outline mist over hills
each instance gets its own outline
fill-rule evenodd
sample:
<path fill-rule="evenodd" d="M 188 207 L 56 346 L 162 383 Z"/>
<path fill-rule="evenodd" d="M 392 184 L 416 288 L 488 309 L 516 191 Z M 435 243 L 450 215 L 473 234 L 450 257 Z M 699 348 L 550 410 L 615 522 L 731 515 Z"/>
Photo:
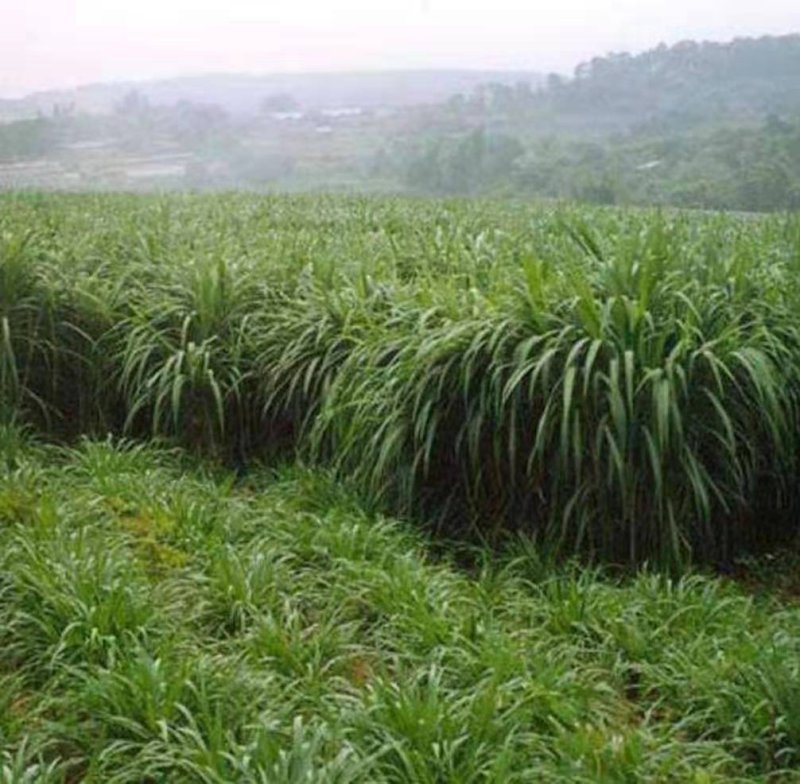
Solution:
<path fill-rule="evenodd" d="M 209 74 L 150 81 L 91 84 L 72 89 L 37 92 L 18 100 L 0 101 L 0 116 L 30 117 L 51 112 L 54 105 L 73 105 L 77 111 L 101 114 L 111 112 L 130 91 L 135 90 L 153 104 L 172 104 L 184 101 L 215 104 L 234 116 L 251 116 L 258 113 L 265 96 L 284 94 L 291 95 L 299 107 L 308 110 L 344 107 L 401 107 L 441 102 L 458 93 L 470 93 L 479 86 L 490 82 L 505 84 L 525 83 L 535 87 L 543 83 L 544 75 L 529 71 L 438 70 L 264 74 Z"/>
<path fill-rule="evenodd" d="M 714 42 L 685 41 L 670 47 L 661 45 L 640 54 L 614 53 L 579 64 L 571 77 L 522 71 L 433 70 L 363 73 L 196 76 L 149 82 L 91 85 L 74 90 L 37 93 L 20 101 L 0 103 L 0 118 L 19 118 L 0 124 L 0 187 L 139 190 L 241 188 L 272 191 L 313 190 L 451 195 L 508 195 L 619 204 L 653 204 L 756 211 L 800 208 L 800 34 Z"/>

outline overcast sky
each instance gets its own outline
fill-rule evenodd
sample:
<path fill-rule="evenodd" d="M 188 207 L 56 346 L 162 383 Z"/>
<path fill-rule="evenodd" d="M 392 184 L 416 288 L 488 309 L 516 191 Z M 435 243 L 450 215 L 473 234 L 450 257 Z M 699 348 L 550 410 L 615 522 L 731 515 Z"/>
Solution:
<path fill-rule="evenodd" d="M 136 79 L 216 71 L 300 71 L 382 69 L 426 67 L 514 68 L 568 72 L 581 60 L 613 50 L 636 51 L 686 38 L 723 40 L 742 35 L 778 34 L 800 31 L 800 0 L 485 0 L 178 0 L 0 0 L 0 97 L 14 97 L 33 90 L 110 80 Z"/>

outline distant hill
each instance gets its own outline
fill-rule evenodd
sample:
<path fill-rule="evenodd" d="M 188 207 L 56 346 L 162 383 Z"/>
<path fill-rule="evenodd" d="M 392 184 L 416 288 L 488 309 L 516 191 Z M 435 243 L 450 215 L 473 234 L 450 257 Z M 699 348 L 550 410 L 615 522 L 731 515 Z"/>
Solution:
<path fill-rule="evenodd" d="M 550 77 L 545 100 L 551 112 L 566 115 L 585 115 L 589 122 L 629 128 L 653 125 L 658 129 L 670 125 L 686 128 L 709 122 L 760 119 L 769 114 L 795 113 L 800 111 L 800 34 L 776 37 L 742 38 L 725 43 L 685 41 L 670 47 L 663 45 L 637 55 L 618 53 L 595 58 L 576 67 L 573 80 Z"/>
<path fill-rule="evenodd" d="M 386 171 L 396 172 L 416 191 L 454 194 L 500 192 L 623 204 L 666 204 L 694 207 L 765 211 L 800 208 L 800 34 L 740 39 L 724 43 L 685 41 L 670 47 L 662 45 L 640 54 L 615 53 L 579 64 L 572 78 L 549 76 L 545 88 L 531 92 L 490 83 L 462 100 L 454 100 L 426 119 L 428 129 L 418 125 L 385 156 Z"/>
<path fill-rule="evenodd" d="M 543 75 L 528 71 L 417 70 L 405 71 L 250 75 L 246 74 L 212 74 L 153 81 L 92 84 L 69 90 L 38 92 L 19 100 L 0 101 L 0 117 L 15 119 L 34 116 L 38 113 L 51 113 L 55 105 L 74 106 L 77 111 L 104 114 L 110 112 L 133 89 L 155 105 L 174 104 L 181 101 L 217 104 L 232 115 L 252 116 L 257 113 L 263 101 L 273 96 L 289 96 L 303 109 L 402 107 L 442 102 L 457 93 L 469 93 L 487 82 L 511 85 L 525 83 L 535 87 L 543 83 Z"/>

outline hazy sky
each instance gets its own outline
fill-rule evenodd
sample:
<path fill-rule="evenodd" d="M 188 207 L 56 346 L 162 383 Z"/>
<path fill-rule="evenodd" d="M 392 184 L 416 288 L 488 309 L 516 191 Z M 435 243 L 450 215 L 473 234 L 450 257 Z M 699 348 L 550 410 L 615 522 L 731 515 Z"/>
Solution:
<path fill-rule="evenodd" d="M 109 80 L 145 78 L 214 71 L 259 71 L 343 70 L 424 67 L 524 68 L 570 72 L 578 61 L 613 50 L 639 51 L 665 40 L 668 44 L 687 37 L 727 40 L 738 35 L 776 34 L 800 31 L 800 0 L 553 0 L 549 3 L 526 0 L 259 0 L 0 0 L 0 96 L 11 97 L 33 90 Z"/>

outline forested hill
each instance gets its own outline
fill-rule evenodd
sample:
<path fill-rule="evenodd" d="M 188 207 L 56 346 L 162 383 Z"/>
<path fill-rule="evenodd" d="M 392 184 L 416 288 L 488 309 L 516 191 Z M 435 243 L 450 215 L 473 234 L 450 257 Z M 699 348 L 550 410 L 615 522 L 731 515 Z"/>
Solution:
<path fill-rule="evenodd" d="M 670 47 L 662 45 L 637 55 L 619 53 L 593 59 L 577 66 L 571 79 L 552 74 L 541 89 L 531 92 L 493 83 L 467 96 L 455 97 L 437 114 L 438 131 L 405 137 L 387 157 L 413 189 L 446 193 L 502 192 L 618 204 L 666 204 L 678 206 L 758 211 L 800 208 L 800 35 L 794 35 L 741 39 L 727 43 L 683 42 Z"/>
<path fill-rule="evenodd" d="M 573 79 L 567 81 L 555 75 L 549 79 L 547 92 L 540 95 L 552 111 L 613 117 L 622 124 L 637 126 L 649 121 L 674 122 L 689 126 L 701 122 L 718 122 L 725 119 L 758 119 L 769 114 L 797 113 L 800 109 L 800 34 L 737 40 L 727 43 L 685 41 L 670 47 L 663 45 L 637 55 L 622 53 L 595 58 L 578 66 Z"/>

